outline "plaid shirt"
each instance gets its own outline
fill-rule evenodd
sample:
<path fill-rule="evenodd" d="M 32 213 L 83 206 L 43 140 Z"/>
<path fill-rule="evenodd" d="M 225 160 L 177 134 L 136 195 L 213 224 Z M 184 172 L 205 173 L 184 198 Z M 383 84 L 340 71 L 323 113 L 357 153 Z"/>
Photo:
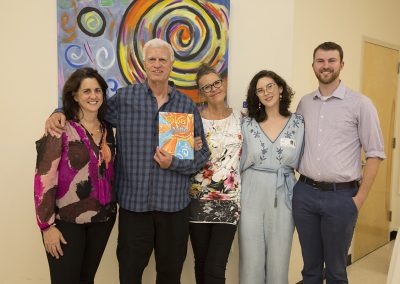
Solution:
<path fill-rule="evenodd" d="M 154 211 L 175 212 L 183 209 L 188 206 L 189 202 L 190 175 L 200 170 L 206 162 L 210 154 L 207 145 L 200 115 L 195 104 L 185 95 L 176 90 L 174 86 L 170 87 L 169 99 L 159 110 L 156 99 L 146 82 L 127 86 L 118 90 L 116 95 L 107 101 L 108 107 L 106 120 L 116 128 L 117 147 L 116 162 L 116 188 L 119 205 L 124 209 L 136 212 Z M 204 145 L 201 150 L 195 151 L 194 160 L 183 160 L 173 157 L 172 163 L 168 169 L 161 169 L 153 157 L 158 143 L 158 121 L 159 111 L 168 112 L 190 113 L 194 114 L 194 128 L 195 136 L 201 136 Z"/>

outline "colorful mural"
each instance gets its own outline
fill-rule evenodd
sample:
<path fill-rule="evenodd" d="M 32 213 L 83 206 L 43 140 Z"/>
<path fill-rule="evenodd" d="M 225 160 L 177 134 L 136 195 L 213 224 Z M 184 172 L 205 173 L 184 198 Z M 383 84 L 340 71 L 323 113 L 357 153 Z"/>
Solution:
<path fill-rule="evenodd" d="M 199 99 L 195 86 L 195 76 L 196 70 L 203 61 L 210 64 L 225 77 L 227 77 L 228 63 L 228 35 L 230 0 L 195 1 L 181 0 L 166 0 L 162 1 L 140 0 L 57 0 L 58 38 L 58 61 L 59 95 L 66 78 L 76 69 L 85 66 L 90 66 L 97 69 L 104 77 L 109 85 L 110 95 L 114 94 L 118 88 L 137 82 L 142 82 L 145 78 L 142 56 L 144 43 L 155 37 L 165 40 L 171 44 L 175 53 L 175 61 L 171 75 L 171 79 L 181 91 L 190 96 L 198 103 Z"/>

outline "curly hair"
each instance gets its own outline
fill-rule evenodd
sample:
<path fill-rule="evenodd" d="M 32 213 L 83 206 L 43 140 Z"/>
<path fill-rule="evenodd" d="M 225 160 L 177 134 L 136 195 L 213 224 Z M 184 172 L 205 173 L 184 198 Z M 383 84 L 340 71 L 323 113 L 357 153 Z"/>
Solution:
<path fill-rule="evenodd" d="M 248 106 L 248 115 L 250 118 L 254 118 L 257 122 L 261 122 L 267 119 L 268 115 L 266 112 L 264 107 L 260 107 L 260 100 L 256 94 L 257 84 L 260 79 L 266 77 L 271 78 L 278 86 L 282 88 L 282 97 L 279 102 L 279 113 L 283 116 L 287 117 L 291 115 L 289 109 L 292 99 L 294 95 L 294 92 L 284 79 L 274 72 L 269 70 L 262 70 L 257 73 L 251 80 L 248 88 L 246 101 Z"/>
<path fill-rule="evenodd" d="M 103 96 L 103 102 L 98 111 L 98 115 L 97 116 L 100 121 L 103 121 L 106 111 L 107 107 L 106 96 L 108 87 L 106 82 L 102 76 L 95 69 L 88 67 L 78 69 L 72 73 L 65 83 L 62 92 L 62 97 L 63 111 L 67 119 L 77 121 L 79 120 L 79 115 L 80 107 L 78 103 L 74 99 L 75 94 L 77 93 L 80 87 L 82 81 L 87 78 L 91 78 L 96 79 L 100 86 L 102 90 Z"/>

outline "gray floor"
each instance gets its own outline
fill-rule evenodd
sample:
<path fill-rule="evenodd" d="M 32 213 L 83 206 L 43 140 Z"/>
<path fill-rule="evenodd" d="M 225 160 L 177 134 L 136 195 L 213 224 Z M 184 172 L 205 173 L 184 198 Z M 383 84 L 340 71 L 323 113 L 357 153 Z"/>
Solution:
<path fill-rule="evenodd" d="M 361 259 L 355 262 L 348 267 L 348 274 L 349 284 L 385 284 L 387 277 L 392 250 L 394 245 L 394 240 L 386 245 L 380 248 Z"/>

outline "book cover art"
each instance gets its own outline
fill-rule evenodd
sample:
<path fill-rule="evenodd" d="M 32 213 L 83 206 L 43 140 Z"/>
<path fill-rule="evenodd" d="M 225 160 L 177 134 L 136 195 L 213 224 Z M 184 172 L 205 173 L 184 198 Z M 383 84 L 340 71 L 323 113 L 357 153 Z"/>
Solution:
<path fill-rule="evenodd" d="M 180 159 L 194 159 L 194 119 L 193 114 L 182 113 L 168 112 L 159 112 L 159 147 Z"/>

